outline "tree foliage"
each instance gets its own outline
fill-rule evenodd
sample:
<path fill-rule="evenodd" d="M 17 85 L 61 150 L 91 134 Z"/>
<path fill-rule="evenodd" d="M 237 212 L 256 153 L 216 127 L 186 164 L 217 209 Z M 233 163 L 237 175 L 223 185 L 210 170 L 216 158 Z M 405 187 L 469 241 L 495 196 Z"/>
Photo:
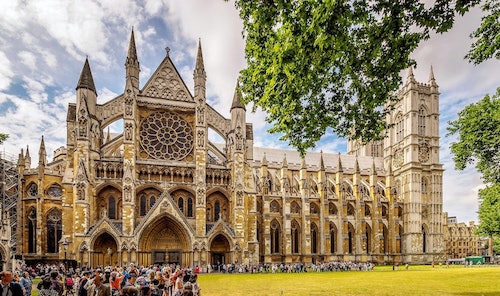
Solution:
<path fill-rule="evenodd" d="M 0 133 L 0 144 L 1 144 L 9 137 L 7 136 L 9 135 L 5 134 Z"/>
<path fill-rule="evenodd" d="M 479 218 L 481 222 L 477 230 L 478 234 L 483 235 L 490 237 L 500 237 L 500 184 L 494 184 L 483 189 L 479 190 L 480 207 L 479 208 Z"/>
<path fill-rule="evenodd" d="M 458 141 L 451 144 L 451 150 L 454 155 L 454 162 L 457 169 L 462 170 L 469 165 L 475 164 L 477 170 L 481 173 L 484 180 L 488 183 L 500 183 L 500 88 L 498 88 L 496 93 L 491 97 L 487 94 L 481 101 L 466 106 L 459 114 L 458 119 L 450 122 L 448 127 L 449 135 L 458 135 Z"/>
<path fill-rule="evenodd" d="M 267 113 L 266 121 L 274 125 L 269 131 L 282 134 L 282 138 L 303 153 L 310 148 L 328 131 L 353 139 L 361 139 L 364 143 L 382 138 L 387 127 L 385 120 L 388 105 L 395 99 L 393 94 L 401 85 L 400 71 L 416 63 L 409 57 L 421 41 L 427 39 L 431 31 L 444 32 L 452 27 L 456 13 L 464 14 L 480 0 L 439 0 L 425 6 L 421 1 L 404 1 L 382 0 L 375 1 L 359 0 L 352 1 L 332 0 L 319 1 L 315 0 L 292 1 L 280 0 L 259 0 L 253 1 L 235 0 L 243 23 L 246 42 L 245 54 L 248 66 L 239 75 L 245 103 L 252 102 L 254 110 L 259 107 Z"/>
<path fill-rule="evenodd" d="M 487 14 L 482 17 L 481 25 L 470 37 L 477 40 L 472 45 L 470 50 L 466 57 L 475 64 L 478 64 L 493 57 L 500 60 L 500 1 L 496 0 L 486 0 L 481 9 Z"/>

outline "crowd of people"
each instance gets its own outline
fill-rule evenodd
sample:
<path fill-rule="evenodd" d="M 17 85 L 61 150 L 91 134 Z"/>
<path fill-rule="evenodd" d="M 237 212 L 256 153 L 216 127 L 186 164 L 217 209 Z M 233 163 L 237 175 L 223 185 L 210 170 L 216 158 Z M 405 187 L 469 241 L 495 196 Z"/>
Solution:
<path fill-rule="evenodd" d="M 57 265 L 39 264 L 34 267 L 24 267 L 13 272 L 0 272 L 1 281 L 0 292 L 7 288 L 7 294 L 0 294 L 0 296 L 32 296 L 32 280 L 35 276 L 40 278 L 37 288 L 40 296 L 59 296 L 63 295 L 94 296 L 117 296 L 121 295 L 146 296 L 201 296 L 201 290 L 197 281 L 199 273 L 219 272 L 224 273 L 279 273 L 349 271 L 368 271 L 373 270 L 374 265 L 370 263 L 336 262 L 331 261 L 313 264 L 293 263 L 246 265 L 226 264 L 208 265 L 203 268 L 196 267 L 192 268 L 187 267 L 183 268 L 175 264 L 158 266 L 138 267 L 131 263 L 128 267 L 108 266 L 92 269 L 66 268 L 64 264 Z"/>
<path fill-rule="evenodd" d="M 199 269 L 183 268 L 173 265 L 145 267 L 137 267 L 131 263 L 127 268 L 107 266 L 102 268 L 80 270 L 71 268 L 67 269 L 62 265 L 38 265 L 34 268 L 25 268 L 12 272 L 6 271 L 0 273 L 1 282 L 0 287 L 0 296 L 32 296 L 32 278 L 39 276 L 40 280 L 36 287 L 39 292 L 38 296 L 67 296 L 71 295 L 86 296 L 195 296 L 201 296 L 201 290 L 197 281 Z"/>

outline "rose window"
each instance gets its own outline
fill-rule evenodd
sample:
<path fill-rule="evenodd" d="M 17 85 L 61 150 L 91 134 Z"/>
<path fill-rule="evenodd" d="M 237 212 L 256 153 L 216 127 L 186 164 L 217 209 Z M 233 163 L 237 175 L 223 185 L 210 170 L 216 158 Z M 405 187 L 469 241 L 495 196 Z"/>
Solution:
<path fill-rule="evenodd" d="M 150 115 L 143 120 L 140 130 L 140 142 L 142 147 L 148 155 L 156 159 L 173 160 L 181 160 L 189 154 L 193 146 L 193 133 L 187 121 L 175 114 L 167 112 L 157 112 Z"/>

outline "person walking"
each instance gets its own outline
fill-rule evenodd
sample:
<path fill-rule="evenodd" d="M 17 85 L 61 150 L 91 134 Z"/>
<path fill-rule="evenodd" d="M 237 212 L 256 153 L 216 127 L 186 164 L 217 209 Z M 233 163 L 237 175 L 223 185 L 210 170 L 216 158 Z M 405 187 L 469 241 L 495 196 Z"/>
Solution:
<path fill-rule="evenodd" d="M 20 280 L 20 284 L 24 292 L 24 296 L 31 296 L 32 286 L 32 282 L 30 274 L 26 271 L 25 272 L 24 271 Z"/>

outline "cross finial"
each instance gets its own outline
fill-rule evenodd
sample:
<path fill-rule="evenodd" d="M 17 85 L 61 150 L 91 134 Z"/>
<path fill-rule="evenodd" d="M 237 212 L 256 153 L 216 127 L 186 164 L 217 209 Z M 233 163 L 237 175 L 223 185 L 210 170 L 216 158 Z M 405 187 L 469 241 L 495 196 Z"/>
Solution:
<path fill-rule="evenodd" d="M 171 48 L 167 47 L 165 49 L 168 57 L 170 50 L 170 49 Z"/>

